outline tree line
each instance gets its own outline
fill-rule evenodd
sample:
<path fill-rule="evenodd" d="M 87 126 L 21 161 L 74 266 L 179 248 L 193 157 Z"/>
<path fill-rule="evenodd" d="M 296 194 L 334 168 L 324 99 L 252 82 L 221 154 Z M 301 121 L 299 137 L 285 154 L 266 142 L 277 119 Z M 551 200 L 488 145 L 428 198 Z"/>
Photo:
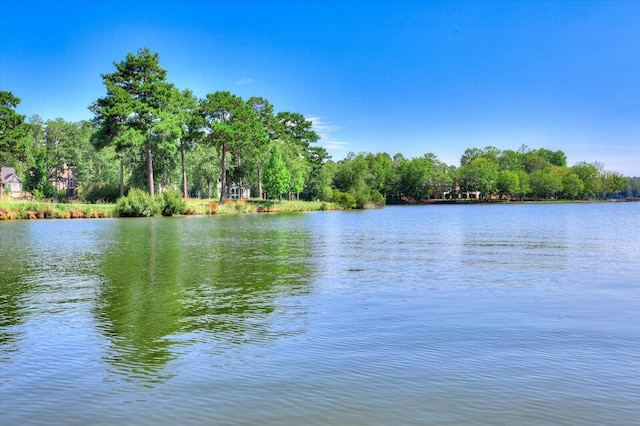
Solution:
<path fill-rule="evenodd" d="M 9 92 L 0 92 L 0 165 L 13 165 L 24 179 L 25 189 L 37 197 L 63 198 L 69 195 L 58 190 L 57 181 L 63 178 L 65 170 L 71 170 L 80 190 L 78 196 L 88 201 L 112 201 L 125 195 L 129 188 L 144 188 L 151 196 L 168 189 L 179 189 L 183 197 L 218 198 L 223 202 L 231 186 L 242 197 L 247 187 L 259 198 L 281 198 L 332 201 L 349 208 L 433 199 L 455 199 L 473 197 L 486 200 L 501 198 L 520 200 L 558 198 L 579 199 L 618 196 L 638 196 L 638 178 L 627 178 L 616 172 L 605 171 L 602 164 L 581 162 L 569 167 L 564 152 L 522 147 L 516 150 L 503 150 L 493 147 L 466 149 L 457 167 L 443 163 L 433 154 L 407 159 L 402 154 L 372 153 L 349 154 L 345 159 L 335 162 L 324 148 L 313 144 L 320 139 L 308 119 L 296 112 L 276 112 L 275 107 L 262 97 L 252 97 L 246 100 L 227 91 L 217 91 L 199 99 L 188 89 L 181 90 L 166 80 L 167 72 L 159 65 L 159 55 L 144 48 L 114 64 L 115 72 L 102 74 L 106 95 L 94 101 L 88 108 L 95 114 L 92 120 L 73 123 L 60 119 L 44 121 L 37 114 L 27 119 L 14 111 L 21 100 Z"/>

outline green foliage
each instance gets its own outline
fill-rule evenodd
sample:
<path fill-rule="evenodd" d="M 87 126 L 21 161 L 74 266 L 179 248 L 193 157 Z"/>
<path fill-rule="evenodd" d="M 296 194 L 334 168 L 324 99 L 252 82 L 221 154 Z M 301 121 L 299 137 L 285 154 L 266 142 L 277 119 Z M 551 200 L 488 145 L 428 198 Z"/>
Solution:
<path fill-rule="evenodd" d="M 375 155 L 362 153 L 357 155 L 350 153 L 346 159 L 332 165 L 335 169 L 333 184 L 336 190 L 340 192 L 348 192 L 355 198 L 358 207 L 375 203 L 372 198 L 374 193 L 380 194 L 384 198 L 383 192 L 386 192 L 392 175 L 394 166 L 388 154 L 379 153 Z M 376 200 L 381 197 L 375 196 Z M 334 163 L 328 163 L 329 166 Z"/>
<path fill-rule="evenodd" d="M 520 185 L 519 180 L 519 176 L 517 172 L 509 170 L 503 170 L 498 173 L 497 190 L 501 196 L 510 195 L 514 195 L 518 194 L 519 189 Z"/>
<path fill-rule="evenodd" d="M 320 194 L 318 198 L 324 201 L 328 201 L 332 200 L 333 196 L 333 189 L 329 186 L 325 186 Z"/>
<path fill-rule="evenodd" d="M 29 127 L 24 121 L 25 116 L 16 113 L 15 108 L 20 103 L 20 99 L 15 96 L 10 92 L 6 91 L 0 91 L 0 169 L 8 160 L 21 161 L 26 160 L 29 152 L 29 148 L 27 143 Z M 4 197 L 3 186 L 0 186 L 0 200 Z"/>
<path fill-rule="evenodd" d="M 483 157 L 478 157 L 471 161 L 469 164 L 458 169 L 458 176 L 460 180 L 461 189 L 468 191 L 479 191 L 484 198 L 488 198 L 497 190 L 498 174 L 498 167 L 496 163 Z"/>
<path fill-rule="evenodd" d="M 15 108 L 19 105 L 21 100 L 10 92 L 6 91 L 0 91 L 0 167 L 11 157 L 24 160 L 28 150 L 26 143 L 26 138 L 29 128 L 25 121 L 25 116 L 16 113 Z"/>
<path fill-rule="evenodd" d="M 524 170 L 520 170 L 517 172 L 518 176 L 518 189 L 516 194 L 519 199 L 522 200 L 531 193 L 530 180 L 530 176 Z"/>
<path fill-rule="evenodd" d="M 187 160 L 187 171 L 190 178 L 190 191 L 195 194 L 200 198 L 218 198 L 217 181 L 221 171 L 219 154 L 215 148 L 207 145 L 199 144 L 186 154 Z"/>
<path fill-rule="evenodd" d="M 420 157 L 409 160 L 406 160 L 400 163 L 399 169 L 400 179 L 400 186 L 404 195 L 410 199 L 421 200 L 430 198 L 434 191 L 433 181 L 436 173 L 436 165 L 432 159 L 424 157 Z"/>
<path fill-rule="evenodd" d="M 619 173 L 615 172 L 604 172 L 601 176 L 601 185 L 603 198 L 612 198 L 615 194 L 619 194 L 621 192 L 630 188 L 630 182 L 629 178 L 626 178 Z"/>
<path fill-rule="evenodd" d="M 594 164 L 590 164 L 586 162 L 579 162 L 570 168 L 570 172 L 578 176 L 582 182 L 583 186 L 583 190 L 580 196 L 585 197 L 593 197 L 598 189 L 600 172 Z"/>
<path fill-rule="evenodd" d="M 377 207 L 381 207 L 385 205 L 386 203 L 385 197 L 378 191 L 374 189 L 371 192 L 370 202 L 374 204 Z"/>
<path fill-rule="evenodd" d="M 523 165 L 526 172 L 530 174 L 536 171 L 544 169 L 550 165 L 544 158 L 537 156 L 534 152 L 529 152 L 524 155 L 523 161 Z"/>
<path fill-rule="evenodd" d="M 563 195 L 567 198 L 572 199 L 576 199 L 582 194 L 584 190 L 584 186 L 583 182 L 577 174 L 573 173 L 568 173 L 563 179 L 562 183 L 563 187 Z"/>
<path fill-rule="evenodd" d="M 330 156 L 324 147 L 310 147 L 307 152 L 306 156 L 306 160 L 309 166 L 309 170 L 304 189 L 305 196 L 309 199 L 319 199 L 327 201 L 331 199 L 331 194 L 326 194 L 326 189 L 331 187 L 331 182 L 334 174 L 333 170 L 335 166 L 334 162 L 330 161 Z"/>
<path fill-rule="evenodd" d="M 40 201 L 44 196 L 43 192 L 42 191 L 38 189 L 34 189 L 32 193 L 33 198 L 37 201 Z"/>
<path fill-rule="evenodd" d="M 556 197 L 556 194 L 562 191 L 563 187 L 562 182 L 563 177 L 562 172 L 562 168 L 555 166 L 551 166 L 544 169 L 538 170 L 530 174 L 530 183 L 533 194 L 540 198 L 549 198 Z"/>
<path fill-rule="evenodd" d="M 345 209 L 352 209 L 357 207 L 357 202 L 355 198 L 352 194 L 348 193 L 340 192 L 339 190 L 335 190 L 333 195 L 333 199 L 332 201 L 340 206 Z"/>
<path fill-rule="evenodd" d="M 115 212 L 117 216 L 124 217 L 152 217 L 160 214 L 164 216 L 170 216 L 178 214 L 184 214 L 186 211 L 186 204 L 182 197 L 182 193 L 177 190 L 170 190 L 153 197 L 141 189 L 134 188 L 129 191 L 127 196 L 119 198 L 117 202 Z"/>
<path fill-rule="evenodd" d="M 96 182 L 88 185 L 81 194 L 81 199 L 88 202 L 95 203 L 99 202 L 103 203 L 108 202 L 116 202 L 119 196 L 119 185 L 115 182 Z"/>
<path fill-rule="evenodd" d="M 488 146 L 483 149 L 475 148 L 470 148 L 465 151 L 460 160 L 461 167 L 464 167 L 470 164 L 474 160 L 478 158 L 484 158 L 494 163 L 498 163 L 501 152 L 498 148 L 492 146 Z"/>
<path fill-rule="evenodd" d="M 225 91 L 219 91 L 213 94 L 207 94 L 206 98 L 200 102 L 201 123 L 206 132 L 205 142 L 209 145 L 217 148 L 219 152 L 221 161 L 221 187 L 226 188 L 228 156 L 239 157 L 248 150 L 252 142 L 257 139 L 262 140 L 268 137 L 263 133 L 264 127 L 252 105 L 246 102 L 240 97 Z M 225 190 L 220 193 L 220 202 L 224 200 Z"/>
<path fill-rule="evenodd" d="M 124 217 L 151 217 L 159 214 L 161 209 L 152 196 L 142 190 L 137 188 L 132 188 L 125 197 L 118 199 L 115 212 L 117 216 Z"/>
<path fill-rule="evenodd" d="M 102 75 L 107 91 L 107 96 L 94 102 L 89 108 L 96 114 L 94 121 L 98 126 L 98 132 L 93 142 L 99 147 L 115 144 L 117 152 L 124 152 L 143 148 L 145 154 L 141 162 L 146 165 L 149 194 L 154 195 L 154 174 L 161 174 L 167 166 L 154 168 L 153 157 L 163 152 L 172 159 L 177 151 L 177 142 L 181 135 L 183 122 L 179 110 L 181 102 L 180 93 L 175 87 L 166 81 L 166 72 L 159 64 L 159 54 L 150 52 L 148 48 L 139 49 L 136 55 L 129 53 L 123 61 L 115 64 L 116 72 Z"/>
<path fill-rule="evenodd" d="M 263 179 L 265 190 L 271 197 L 276 198 L 287 192 L 288 191 L 291 177 L 282 159 L 278 146 L 274 145 L 271 152 L 271 156 L 265 168 Z"/>
<path fill-rule="evenodd" d="M 175 190 L 170 190 L 162 193 L 160 195 L 161 214 L 164 216 L 172 216 L 178 214 L 184 214 L 186 210 L 186 206 L 185 202 L 182 197 L 182 192 Z"/>
<path fill-rule="evenodd" d="M 45 183 L 42 187 L 42 192 L 45 198 L 53 198 L 55 193 L 55 189 L 53 185 L 49 183 Z"/>
<path fill-rule="evenodd" d="M 627 196 L 634 198 L 639 198 L 640 196 L 640 177 L 633 177 L 629 179 L 629 187 Z"/>
<path fill-rule="evenodd" d="M 568 168 L 565 152 L 545 149 L 529 149 L 525 144 L 516 150 L 501 150 L 493 146 L 467 149 L 461 157 L 459 168 L 441 163 L 433 153 L 413 158 L 383 153 L 351 153 L 343 160 L 333 162 L 325 148 L 311 145 L 319 139 L 310 120 L 295 112 L 276 112 L 266 99 L 254 96 L 247 101 L 229 92 L 215 92 L 200 100 L 189 90 L 180 91 L 166 80 L 166 71 L 159 66 L 158 55 L 145 48 L 117 63 L 113 73 L 102 75 L 107 94 L 89 107 L 96 114 L 93 122 L 70 123 L 60 119 L 45 121 L 36 115 L 29 118 L 29 124 L 14 110 L 20 100 L 7 91 L 0 91 L 0 164 L 15 167 L 23 179 L 25 189 L 38 198 L 54 198 L 53 182 L 64 183 L 61 173 L 71 167 L 83 199 L 92 202 L 115 201 L 118 196 L 121 164 L 123 186 L 154 189 L 153 179 L 163 187 L 186 187 L 182 196 L 190 193 L 198 197 L 211 197 L 218 193 L 219 182 L 226 188 L 228 181 L 248 188 L 261 198 L 264 188 L 273 198 L 289 192 L 305 200 L 337 201 L 345 208 L 359 208 L 391 202 L 409 202 L 448 197 L 460 192 L 481 192 L 485 200 L 495 194 L 521 199 L 558 197 L 579 198 L 631 196 L 638 193 L 638 182 L 605 170 L 603 164 L 582 162 Z M 181 196 L 166 194 L 156 198 L 152 214 L 177 214 L 181 212 Z M 133 200 L 121 201 L 123 213 L 149 214 L 149 203 L 135 196 Z M 250 205 L 236 204 L 231 211 L 251 210 Z M 276 157 L 272 150 L 274 145 L 279 151 Z"/>

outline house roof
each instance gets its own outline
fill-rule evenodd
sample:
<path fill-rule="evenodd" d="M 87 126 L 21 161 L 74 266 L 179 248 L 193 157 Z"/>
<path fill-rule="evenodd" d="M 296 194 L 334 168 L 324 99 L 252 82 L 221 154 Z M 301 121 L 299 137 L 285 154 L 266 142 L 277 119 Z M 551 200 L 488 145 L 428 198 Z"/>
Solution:
<path fill-rule="evenodd" d="M 15 170 L 14 168 L 10 167 L 2 167 L 0 170 L 0 183 L 22 183 L 22 180 L 16 175 Z"/>

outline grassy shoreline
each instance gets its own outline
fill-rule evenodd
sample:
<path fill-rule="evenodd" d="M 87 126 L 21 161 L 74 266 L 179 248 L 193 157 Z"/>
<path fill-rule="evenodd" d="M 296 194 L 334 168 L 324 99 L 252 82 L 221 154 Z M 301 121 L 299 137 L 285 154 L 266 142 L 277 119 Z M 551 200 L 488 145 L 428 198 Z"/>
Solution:
<path fill-rule="evenodd" d="M 92 204 L 41 202 L 12 200 L 1 200 L 0 205 L 0 220 L 66 219 L 87 218 L 108 218 L 117 217 L 115 209 L 116 204 Z M 221 204 L 217 200 L 186 199 L 185 202 L 187 210 L 185 215 L 223 215 L 253 213 L 266 213 L 270 212 L 277 213 L 334 210 L 341 209 L 334 204 L 325 202 L 291 201 L 286 200 L 275 202 L 268 200 L 227 200 Z"/>
<path fill-rule="evenodd" d="M 60 219 L 83 218 L 103 218 L 114 217 L 115 204 L 89 204 L 67 203 L 41 202 L 31 201 L 2 200 L 0 203 L 0 220 L 42 219 Z"/>
<path fill-rule="evenodd" d="M 343 210 L 339 206 L 333 203 L 318 201 L 289 201 L 285 200 L 276 202 L 269 200 L 226 200 L 221 204 L 217 200 L 203 199 L 185 199 L 187 211 L 183 216 L 198 215 L 196 216 L 260 213 L 282 213 L 336 210 Z M 118 217 L 115 210 L 116 204 L 95 204 L 40 202 L 17 200 L 0 200 L 0 221 L 5 220 L 63 219 L 90 218 L 109 218 Z M 490 204 L 527 204 L 550 203 L 588 203 L 605 202 L 602 200 L 554 200 L 520 201 L 493 200 Z M 411 205 L 471 204 L 490 203 L 485 201 L 473 200 L 432 200 L 428 202 L 410 204 Z M 631 199 L 625 201 L 639 201 L 639 199 Z"/>

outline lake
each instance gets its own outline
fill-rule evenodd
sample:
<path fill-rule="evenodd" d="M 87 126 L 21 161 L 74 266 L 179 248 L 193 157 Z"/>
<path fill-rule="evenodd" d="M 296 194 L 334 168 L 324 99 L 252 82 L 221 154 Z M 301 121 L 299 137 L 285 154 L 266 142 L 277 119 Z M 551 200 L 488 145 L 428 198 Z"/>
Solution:
<path fill-rule="evenodd" d="M 640 203 L 612 203 L 395 206 L 366 211 L 140 219 L 91 219 L 0 222 L 0 423 L 4 425 L 135 425 L 190 424 L 233 425 L 447 425 L 470 424 L 515 425 L 640 425 Z"/>

